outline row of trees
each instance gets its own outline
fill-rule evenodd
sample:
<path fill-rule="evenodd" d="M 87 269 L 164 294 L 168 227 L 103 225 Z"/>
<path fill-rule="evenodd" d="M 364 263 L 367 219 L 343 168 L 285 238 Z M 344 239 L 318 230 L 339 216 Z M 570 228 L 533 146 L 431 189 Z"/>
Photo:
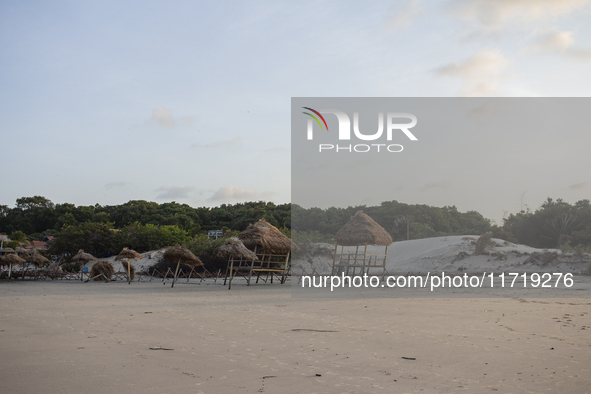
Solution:
<path fill-rule="evenodd" d="M 54 254 L 74 253 L 81 248 L 96 255 L 116 253 L 124 246 L 143 252 L 175 244 L 191 244 L 196 249 L 208 249 L 209 242 L 203 234 L 210 229 L 223 229 L 228 233 L 235 234 L 243 230 L 251 223 L 264 218 L 290 236 L 293 227 L 294 241 L 330 241 L 333 235 L 359 210 L 363 210 L 390 233 L 394 241 L 451 235 L 481 234 L 492 230 L 495 237 L 540 248 L 579 248 L 588 249 L 591 245 L 591 205 L 588 199 L 572 204 L 548 198 L 536 211 L 528 210 L 509 215 L 502 226 L 494 226 L 477 211 L 459 212 L 455 206 L 436 207 L 406 204 L 395 201 L 382 202 L 379 206 L 360 206 L 344 208 L 306 209 L 294 204 L 277 205 L 265 202 L 249 202 L 210 208 L 196 208 L 174 202 L 161 204 L 138 200 L 115 206 L 76 206 L 72 204 L 55 204 L 41 196 L 19 198 L 14 209 L 0 204 L 0 233 L 9 234 L 12 239 L 23 242 L 29 239 L 42 239 L 46 234 L 55 236 L 50 252 Z"/>
<path fill-rule="evenodd" d="M 35 239 L 39 239 L 46 235 L 53 235 L 67 227 L 91 222 L 108 224 L 113 228 L 119 229 L 134 223 L 145 225 L 149 224 L 157 226 L 176 226 L 186 232 L 191 237 L 207 230 L 227 228 L 242 231 L 251 223 L 263 217 L 277 227 L 290 227 L 291 217 L 291 204 L 276 205 L 271 202 L 251 202 L 228 205 L 224 204 L 214 208 L 203 207 L 197 208 L 174 202 L 161 204 L 140 200 L 133 200 L 121 205 L 109 206 L 76 206 L 70 203 L 56 204 L 43 196 L 17 198 L 16 207 L 10 208 L 6 205 L 0 205 L 0 233 L 7 234 L 20 231 Z"/>

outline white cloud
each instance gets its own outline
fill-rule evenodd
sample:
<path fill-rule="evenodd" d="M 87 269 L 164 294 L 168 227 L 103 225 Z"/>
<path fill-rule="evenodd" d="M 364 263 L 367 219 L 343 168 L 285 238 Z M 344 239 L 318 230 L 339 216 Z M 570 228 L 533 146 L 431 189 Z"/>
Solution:
<path fill-rule="evenodd" d="M 503 71 L 508 63 L 508 61 L 498 49 L 483 49 L 464 61 L 463 62 L 450 64 L 438 68 L 434 71 L 440 76 L 445 76 L 462 80 L 463 85 L 458 94 L 462 96 L 479 96 L 488 95 L 496 90 Z"/>
<path fill-rule="evenodd" d="M 426 191 L 434 189 L 447 189 L 451 186 L 451 182 L 447 181 L 432 181 L 434 182 L 429 182 L 423 185 L 419 190 L 422 191 Z"/>
<path fill-rule="evenodd" d="M 214 193 L 207 201 L 227 202 L 244 201 L 263 200 L 267 200 L 271 198 L 274 194 L 273 192 L 258 192 L 253 188 L 245 188 L 241 186 L 223 186 Z"/>
<path fill-rule="evenodd" d="M 237 136 L 229 140 L 218 141 L 213 143 L 207 144 L 195 143 L 190 146 L 193 148 L 227 148 L 236 147 L 242 145 L 242 140 L 241 136 Z"/>
<path fill-rule="evenodd" d="M 401 29 L 409 25 L 415 18 L 419 14 L 424 10 L 420 3 L 420 0 L 409 0 L 406 4 L 399 8 L 395 13 L 390 19 L 388 25 L 390 29 L 396 30 Z"/>
<path fill-rule="evenodd" d="M 531 53 L 555 53 L 573 58 L 579 60 L 591 60 L 591 50 L 584 48 L 576 47 L 572 31 L 545 31 L 543 32 L 534 32 L 535 39 L 531 45 L 527 48 L 526 52 Z"/>
<path fill-rule="evenodd" d="M 463 19 L 476 23 L 483 28 L 493 30 L 497 30 L 501 28 L 506 24 L 510 22 L 524 22 L 537 21 L 571 13 L 581 9 L 591 4 L 591 0 L 453 0 L 452 5 L 454 14 Z"/>
<path fill-rule="evenodd" d="M 152 113 L 151 119 L 161 126 L 167 128 L 173 128 L 176 124 L 174 119 L 170 110 L 163 107 L 159 107 L 154 109 Z"/>
<path fill-rule="evenodd" d="M 171 186 L 165 186 L 158 187 L 155 192 L 160 192 L 156 197 L 156 199 L 169 200 L 179 199 L 188 197 L 190 192 L 194 190 L 194 187 L 188 186 L 183 187 Z"/>
<path fill-rule="evenodd" d="M 109 189 L 118 188 L 124 187 L 130 185 L 130 182 L 124 181 L 121 181 L 117 182 L 111 182 L 105 185 L 105 188 Z"/>
<path fill-rule="evenodd" d="M 579 183 L 578 183 L 568 186 L 569 189 L 575 190 L 579 190 L 587 188 L 588 184 L 588 182 L 581 182 Z"/>

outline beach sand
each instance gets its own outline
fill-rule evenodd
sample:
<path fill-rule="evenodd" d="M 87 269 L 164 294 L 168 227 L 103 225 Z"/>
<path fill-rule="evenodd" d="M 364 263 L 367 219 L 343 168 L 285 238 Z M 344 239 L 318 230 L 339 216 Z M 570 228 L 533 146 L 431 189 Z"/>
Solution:
<path fill-rule="evenodd" d="M 72 281 L 21 281 L 0 283 L 0 381 L 2 393 L 259 393 L 451 393 L 591 393 L 591 300 L 587 298 L 456 298 L 380 298 L 318 299 L 292 298 L 289 285 L 260 284 L 247 287 L 242 280 L 236 280 L 231 291 L 217 284 L 179 282 L 173 289 L 161 282 L 139 282 L 84 283 Z"/>

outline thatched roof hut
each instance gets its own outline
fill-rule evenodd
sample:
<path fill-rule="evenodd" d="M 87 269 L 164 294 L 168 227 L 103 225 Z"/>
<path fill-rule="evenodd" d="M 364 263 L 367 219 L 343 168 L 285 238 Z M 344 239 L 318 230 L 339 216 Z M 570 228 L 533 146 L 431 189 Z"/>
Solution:
<path fill-rule="evenodd" d="M 1 249 L 0 250 L 0 251 L 2 254 L 7 253 L 13 253 L 15 252 L 14 249 L 13 249 L 9 247 L 5 247 Z"/>
<path fill-rule="evenodd" d="M 114 268 L 110 262 L 106 261 L 98 261 L 92 265 L 90 273 L 90 277 L 96 281 L 104 280 L 109 282 L 114 273 Z"/>
<path fill-rule="evenodd" d="M 246 260 L 258 260 L 256 254 L 248 249 L 246 247 L 237 237 L 233 237 L 226 240 L 225 243 L 214 250 L 215 255 L 221 257 L 226 255 L 231 256 L 235 258 L 242 258 Z"/>
<path fill-rule="evenodd" d="M 178 245 L 168 248 L 163 255 L 163 258 L 168 261 L 177 263 L 177 265 L 171 287 L 174 287 L 177 277 L 181 262 L 182 264 L 194 267 L 203 265 L 200 259 L 184 246 Z"/>
<path fill-rule="evenodd" d="M 19 246 L 19 247 L 16 248 L 15 251 L 17 254 L 21 254 L 29 252 L 24 248 Z"/>
<path fill-rule="evenodd" d="M 115 261 L 128 260 L 134 259 L 137 260 L 142 259 L 142 258 L 141 254 L 140 254 L 134 250 L 124 247 L 118 255 L 116 256 Z"/>
<path fill-rule="evenodd" d="M 38 267 L 51 264 L 50 260 L 49 260 L 40 254 L 38 253 L 33 253 L 30 257 L 29 261 L 36 265 Z"/>
<path fill-rule="evenodd" d="M 75 262 L 79 261 L 83 261 L 87 262 L 90 261 L 94 261 L 98 259 L 90 254 L 86 253 L 81 249 L 80 249 L 77 254 L 73 257 L 72 256 L 72 261 L 76 261 Z"/>
<path fill-rule="evenodd" d="M 23 264 L 27 261 L 15 254 L 7 254 L 0 257 L 0 265 L 4 266 L 13 265 Z"/>
<path fill-rule="evenodd" d="M 385 246 L 390 245 L 393 241 L 389 233 L 381 226 L 370 217 L 362 211 L 358 211 L 349 221 L 349 222 L 336 233 L 335 238 L 337 244 L 347 246 L 372 245 L 376 245 Z"/>
<path fill-rule="evenodd" d="M 257 222 L 249 225 L 246 230 L 240 233 L 237 237 L 247 248 L 252 250 L 257 247 L 276 253 L 286 253 L 290 251 L 300 249 L 292 241 L 275 227 L 267 222 L 265 219 L 261 219 Z"/>
<path fill-rule="evenodd" d="M 203 264 L 200 259 L 184 246 L 179 245 L 168 248 L 164 253 L 163 258 L 168 261 L 175 263 L 181 263 L 185 265 L 192 266 L 202 266 Z"/>

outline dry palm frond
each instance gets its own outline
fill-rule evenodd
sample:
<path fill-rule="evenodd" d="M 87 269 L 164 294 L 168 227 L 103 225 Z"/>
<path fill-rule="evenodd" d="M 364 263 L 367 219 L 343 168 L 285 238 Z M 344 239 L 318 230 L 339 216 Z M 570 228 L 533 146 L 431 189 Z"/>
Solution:
<path fill-rule="evenodd" d="M 13 253 L 15 252 L 14 249 L 13 249 L 9 247 L 5 247 L 1 249 L 0 248 L 0 252 L 5 253 Z"/>
<path fill-rule="evenodd" d="M 285 253 L 297 247 L 290 239 L 282 233 L 275 227 L 269 224 L 266 220 L 262 219 L 257 222 L 248 226 L 247 229 L 242 232 L 237 236 L 247 248 L 253 250 L 255 246 L 276 253 Z"/>
<path fill-rule="evenodd" d="M 81 249 L 80 249 L 77 254 L 73 257 L 72 256 L 72 261 L 83 261 L 87 262 L 89 261 L 93 261 L 97 260 L 95 257 L 90 254 L 86 253 Z"/>
<path fill-rule="evenodd" d="M 335 234 L 335 239 L 338 244 L 346 246 L 371 245 L 378 245 L 383 246 L 390 245 L 393 241 L 389 233 L 369 216 L 361 211 L 359 211 L 350 219 L 348 223 Z"/>
<path fill-rule="evenodd" d="M 111 263 L 107 261 L 97 261 L 92 267 L 90 273 L 90 277 L 96 281 L 104 280 L 109 281 L 114 273 L 114 269 Z"/>
<path fill-rule="evenodd" d="M 16 247 L 15 250 L 16 253 L 19 254 L 27 253 L 27 250 L 25 248 L 18 246 L 20 247 Z"/>
<path fill-rule="evenodd" d="M 15 254 L 7 254 L 0 257 L 0 265 L 15 265 L 22 264 L 27 263 L 25 262 L 27 261 Z"/>
<path fill-rule="evenodd" d="M 31 256 L 29 261 L 36 265 L 38 267 L 45 265 L 49 265 L 51 263 L 50 260 L 49 260 L 40 254 L 38 253 L 33 253 Z"/>
<path fill-rule="evenodd" d="M 164 259 L 170 262 L 177 263 L 181 263 L 188 266 L 202 266 L 203 264 L 200 259 L 184 246 L 179 245 L 168 248 L 163 255 Z"/>
<path fill-rule="evenodd" d="M 215 255 L 221 257 L 226 255 L 238 258 L 243 258 L 249 260 L 258 260 L 255 253 L 247 249 L 245 245 L 236 237 L 228 238 L 225 243 L 214 250 Z"/>
<path fill-rule="evenodd" d="M 133 250 L 126 247 L 122 249 L 120 253 L 116 256 L 115 261 L 125 260 L 129 260 L 133 259 L 138 260 L 143 258 L 141 255 L 134 250 Z"/>

